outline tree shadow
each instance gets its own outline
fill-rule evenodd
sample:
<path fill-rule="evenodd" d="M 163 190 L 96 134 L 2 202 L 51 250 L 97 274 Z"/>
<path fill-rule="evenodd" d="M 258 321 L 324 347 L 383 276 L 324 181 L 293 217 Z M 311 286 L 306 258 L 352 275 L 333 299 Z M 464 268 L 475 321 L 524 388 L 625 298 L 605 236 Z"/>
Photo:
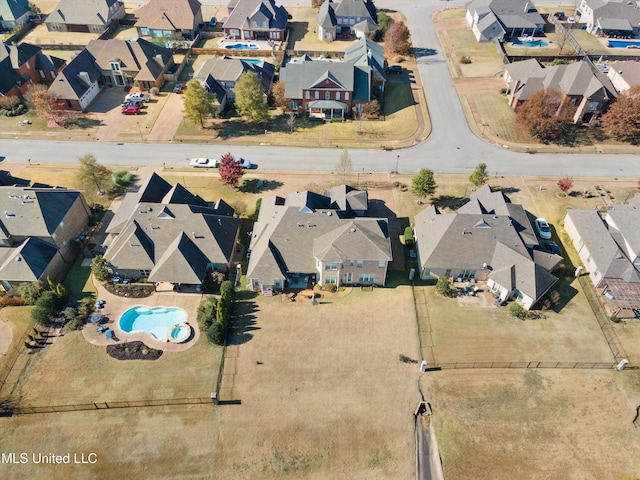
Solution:
<path fill-rule="evenodd" d="M 520 189 L 516 187 L 505 187 L 501 188 L 497 188 L 494 190 L 492 188 L 492 191 L 501 191 L 502 193 L 507 194 L 515 193 L 520 192 Z"/>
<path fill-rule="evenodd" d="M 385 115 L 390 115 L 404 109 L 416 105 L 411 88 L 409 84 L 396 84 L 392 85 L 389 85 L 385 93 L 384 112 Z"/>
<path fill-rule="evenodd" d="M 455 211 L 468 202 L 470 198 L 451 195 L 440 195 L 432 198 L 432 204 L 438 208 L 447 208 Z"/>
<path fill-rule="evenodd" d="M 245 193 L 258 193 L 271 190 L 275 190 L 283 185 L 281 181 L 273 180 L 245 179 L 240 187 L 238 191 Z"/>
<path fill-rule="evenodd" d="M 72 117 L 67 120 L 65 124 L 65 128 L 70 129 L 84 129 L 95 128 L 101 125 L 101 121 L 97 119 L 90 118 L 84 117 Z"/>
<path fill-rule="evenodd" d="M 258 330 L 261 328 L 256 326 L 256 317 L 255 312 L 258 312 L 257 303 L 249 300 L 234 303 L 234 314 L 229 331 L 228 340 L 228 345 L 240 345 L 249 342 L 253 337 L 252 331 Z M 242 293 L 237 291 L 237 294 Z"/>
<path fill-rule="evenodd" d="M 309 30 L 309 22 L 289 22 L 289 39 L 288 44 L 292 49 L 296 42 L 301 41 L 307 34 Z"/>
<path fill-rule="evenodd" d="M 219 137 L 223 139 L 251 136 L 263 135 L 267 132 L 286 133 L 290 132 L 291 128 L 287 124 L 287 118 L 283 116 L 278 116 L 270 119 L 268 123 L 255 122 L 255 123 L 246 121 L 241 118 L 234 119 L 230 119 L 220 125 L 217 131 Z M 294 131 L 316 127 L 319 125 L 318 121 L 310 120 L 305 117 L 297 117 L 294 124 Z"/>
<path fill-rule="evenodd" d="M 415 56 L 418 60 L 424 57 L 428 57 L 436 55 L 438 52 L 437 50 L 430 48 L 414 47 L 413 50 Z"/>

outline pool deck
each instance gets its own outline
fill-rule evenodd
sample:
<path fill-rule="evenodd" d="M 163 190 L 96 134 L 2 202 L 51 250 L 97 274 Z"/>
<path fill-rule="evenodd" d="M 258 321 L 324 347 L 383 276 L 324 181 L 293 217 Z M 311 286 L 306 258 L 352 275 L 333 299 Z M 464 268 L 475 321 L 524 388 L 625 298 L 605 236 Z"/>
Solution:
<path fill-rule="evenodd" d="M 94 280 L 97 291 L 97 298 L 105 301 L 105 305 L 101 312 L 104 316 L 109 318 L 108 322 L 103 324 L 115 333 L 116 339 L 107 339 L 105 334 L 95 331 L 98 325 L 89 323 L 81 330 L 85 340 L 94 345 L 105 345 L 121 343 L 137 340 L 144 342 L 149 347 L 169 352 L 177 352 L 186 350 L 192 346 L 198 341 L 200 334 L 197 322 L 197 310 L 202 298 L 202 294 L 188 294 L 172 292 L 159 292 L 145 298 L 127 298 L 114 295 L 109 292 L 98 282 Z M 142 333 L 131 334 L 122 332 L 118 325 L 119 317 L 129 308 L 140 305 L 151 308 L 156 306 L 177 307 L 184 309 L 187 313 L 186 323 L 192 327 L 192 333 L 187 341 L 180 343 L 156 341 L 150 334 Z"/>
<path fill-rule="evenodd" d="M 221 38 L 218 42 L 218 48 L 225 48 L 226 45 L 232 45 L 240 43 L 246 43 L 255 44 L 259 46 L 258 50 L 254 50 L 252 51 L 265 50 L 269 51 L 273 50 L 273 46 L 267 41 L 261 40 L 249 40 L 233 39 L 229 39 Z M 240 51 L 240 50 L 229 49 L 229 52 Z M 281 42 L 275 42 L 275 45 L 277 45 Z"/>

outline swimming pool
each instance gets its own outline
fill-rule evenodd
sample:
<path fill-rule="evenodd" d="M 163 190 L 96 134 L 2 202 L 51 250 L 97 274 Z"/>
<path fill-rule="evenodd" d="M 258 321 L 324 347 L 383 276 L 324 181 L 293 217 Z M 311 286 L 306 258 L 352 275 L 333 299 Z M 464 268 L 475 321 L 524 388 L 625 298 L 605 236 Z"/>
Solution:
<path fill-rule="evenodd" d="M 259 48 L 260 47 L 256 44 L 250 43 L 237 43 L 235 44 L 225 45 L 225 49 L 246 50 L 258 50 Z"/>
<path fill-rule="evenodd" d="M 257 65 L 263 62 L 265 60 L 261 58 L 252 59 L 242 57 L 244 58 L 237 58 L 239 59 L 246 63 L 250 63 L 256 65 Z"/>
<path fill-rule="evenodd" d="M 549 45 L 547 41 L 542 40 L 538 40 L 526 41 L 516 40 L 513 42 L 513 46 L 518 47 L 546 47 Z"/>
<path fill-rule="evenodd" d="M 640 48 L 640 41 L 626 40 L 608 40 L 608 46 L 611 48 Z"/>
<path fill-rule="evenodd" d="M 164 342 L 164 341 L 181 342 L 187 339 L 191 333 L 191 327 L 186 324 L 187 314 L 183 309 L 175 307 L 155 307 L 151 308 L 143 306 L 137 306 L 129 309 L 123 313 L 119 320 L 119 327 L 125 333 L 134 333 L 145 332 L 149 334 L 156 340 Z"/>

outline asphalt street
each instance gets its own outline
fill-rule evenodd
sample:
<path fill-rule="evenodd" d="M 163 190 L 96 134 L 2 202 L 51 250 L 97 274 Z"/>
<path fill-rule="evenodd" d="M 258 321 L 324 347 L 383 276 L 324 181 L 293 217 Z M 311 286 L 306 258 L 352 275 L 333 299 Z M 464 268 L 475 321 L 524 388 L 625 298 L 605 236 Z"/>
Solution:
<path fill-rule="evenodd" d="M 397 151 L 367 150 L 350 150 L 355 171 L 396 171 L 411 173 L 427 167 L 438 173 L 470 173 L 480 161 L 486 163 L 490 172 L 502 175 L 556 175 L 618 177 L 640 177 L 640 156 L 631 154 L 531 154 L 514 152 L 502 146 L 481 141 L 469 129 L 431 21 L 432 13 L 439 9 L 465 5 L 461 0 L 448 1 L 434 0 L 377 0 L 375 5 L 402 11 L 407 17 L 418 62 L 432 124 L 432 132 L 428 139 L 415 146 Z M 193 157 L 217 156 L 224 152 L 214 145 L 132 144 L 45 141 L 17 139 L 0 140 L 0 155 L 6 162 L 24 162 L 64 164 L 76 163 L 79 156 L 91 151 L 102 164 L 118 166 L 142 165 L 175 167 L 188 165 L 187 159 Z M 284 170 L 332 171 L 339 156 L 337 149 L 252 146 L 235 148 L 233 153 L 251 160 L 259 169 Z M 308 1 L 280 0 L 285 6 L 306 5 Z M 558 5 L 558 1 L 540 0 L 536 4 Z M 206 0 L 202 3 L 219 3 Z"/>

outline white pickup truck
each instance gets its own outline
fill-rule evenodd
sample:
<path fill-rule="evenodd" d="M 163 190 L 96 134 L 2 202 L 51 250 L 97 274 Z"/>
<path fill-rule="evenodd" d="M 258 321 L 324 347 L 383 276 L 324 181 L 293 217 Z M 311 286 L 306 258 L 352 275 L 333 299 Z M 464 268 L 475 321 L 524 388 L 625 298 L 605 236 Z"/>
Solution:
<path fill-rule="evenodd" d="M 139 92 L 129 93 L 125 98 L 125 101 L 134 101 L 139 100 L 144 102 L 148 102 L 151 96 L 147 93 Z"/>

